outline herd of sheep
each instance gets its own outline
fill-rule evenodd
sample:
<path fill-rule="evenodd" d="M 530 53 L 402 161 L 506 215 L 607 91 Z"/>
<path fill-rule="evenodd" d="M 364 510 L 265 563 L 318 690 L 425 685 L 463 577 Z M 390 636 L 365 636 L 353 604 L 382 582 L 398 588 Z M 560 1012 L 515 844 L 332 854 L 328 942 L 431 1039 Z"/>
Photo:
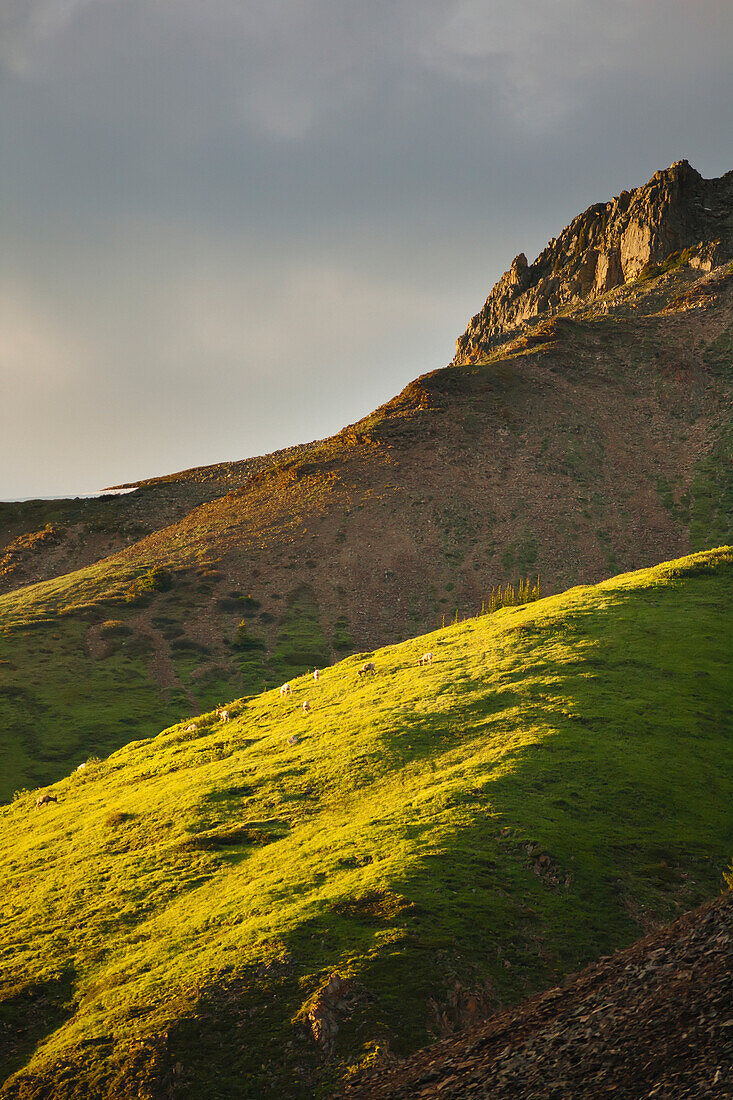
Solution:
<path fill-rule="evenodd" d="M 359 669 L 357 674 L 360 679 L 366 676 L 374 675 L 376 671 L 375 661 L 367 661 Z M 227 722 L 235 716 L 234 711 L 225 707 L 221 707 L 215 711 L 220 722 Z M 36 808 L 58 801 L 54 795 L 46 793 L 37 799 Z M 433 651 L 428 651 L 419 658 L 417 663 L 420 668 L 433 663 Z M 280 687 L 279 692 L 281 698 L 285 698 L 292 693 L 291 683 L 287 682 Z M 302 711 L 304 716 L 309 714 L 311 710 L 311 701 L 307 699 L 302 702 Z M 185 732 L 190 733 L 195 732 L 198 728 L 196 723 L 191 723 L 186 728 Z M 313 674 L 313 680 L 317 683 L 320 678 L 321 669 L 314 669 Z M 289 744 L 297 744 L 298 740 L 297 735 L 289 739 Z M 81 770 L 87 766 L 82 763 L 77 770 Z"/>
<path fill-rule="evenodd" d="M 374 661 L 366 661 L 356 673 L 360 679 L 366 676 L 376 674 L 376 667 Z M 421 667 L 432 663 L 434 654 L 430 651 L 424 654 L 419 658 L 417 664 Z M 281 698 L 285 698 L 292 693 L 291 683 L 287 682 L 280 687 L 279 692 Z M 311 701 L 307 699 L 302 702 L 302 710 L 304 715 L 310 714 L 311 709 Z M 319 682 L 321 669 L 315 669 L 313 672 L 313 678 L 315 682 Z M 224 721 L 223 714 L 228 712 L 219 711 L 219 715 Z"/>

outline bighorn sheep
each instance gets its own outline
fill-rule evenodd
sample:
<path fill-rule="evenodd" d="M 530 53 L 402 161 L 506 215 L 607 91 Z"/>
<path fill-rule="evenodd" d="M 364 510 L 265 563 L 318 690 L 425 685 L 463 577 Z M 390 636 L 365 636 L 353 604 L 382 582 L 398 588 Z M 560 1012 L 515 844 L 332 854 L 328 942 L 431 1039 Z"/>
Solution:
<path fill-rule="evenodd" d="M 313 678 L 315 682 L 319 681 L 320 674 L 320 670 L 316 668 L 313 673 Z"/>
<path fill-rule="evenodd" d="M 284 697 L 291 693 L 291 688 L 290 683 L 286 682 L 280 688 L 280 696 Z"/>
<path fill-rule="evenodd" d="M 433 655 L 432 651 L 428 651 L 420 657 L 418 661 L 418 665 L 421 666 L 432 663 L 433 659 Z"/>
<path fill-rule="evenodd" d="M 369 661 L 364 663 L 358 671 L 358 675 L 360 678 L 368 674 L 375 674 L 375 665 L 373 661 Z"/>
<path fill-rule="evenodd" d="M 309 700 L 304 700 L 302 706 L 303 714 L 306 715 L 310 712 L 311 708 Z"/>
<path fill-rule="evenodd" d="M 46 793 L 46 794 L 39 796 L 36 803 L 36 809 L 43 805 L 46 805 L 52 802 L 57 803 L 58 801 L 57 797 L 53 795 Z"/>
<path fill-rule="evenodd" d="M 221 722 L 226 722 L 230 720 L 233 716 L 233 712 L 228 709 L 219 709 L 217 712 L 217 716 Z"/>

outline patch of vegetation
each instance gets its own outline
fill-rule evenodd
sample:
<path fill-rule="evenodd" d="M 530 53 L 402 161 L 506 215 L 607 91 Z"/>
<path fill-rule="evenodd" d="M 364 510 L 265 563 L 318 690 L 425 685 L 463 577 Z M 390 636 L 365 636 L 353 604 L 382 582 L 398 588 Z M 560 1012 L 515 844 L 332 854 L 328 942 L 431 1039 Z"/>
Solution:
<path fill-rule="evenodd" d="M 105 825 L 110 828 L 115 828 L 126 823 L 134 818 L 134 815 L 123 811 L 114 811 L 105 818 Z"/>
<path fill-rule="evenodd" d="M 267 649 L 264 641 L 252 633 L 249 625 L 246 620 L 242 620 L 237 627 L 232 645 L 236 649 L 247 652 L 253 652 L 264 653 Z"/>
<path fill-rule="evenodd" d="M 126 637 L 132 634 L 132 628 L 128 623 L 118 620 L 108 620 L 100 624 L 99 630 L 100 636 L 104 638 L 115 638 Z"/>
<path fill-rule="evenodd" d="M 249 595 L 244 595 L 239 592 L 230 592 L 226 596 L 216 599 L 216 607 L 218 611 L 253 615 L 261 606 L 260 601 Z"/>
<path fill-rule="evenodd" d="M 580 423 L 567 423 L 558 429 L 557 440 L 560 451 L 557 472 L 565 477 L 569 477 L 579 484 L 585 484 L 597 477 L 604 455 L 604 448 L 601 439 L 591 434 L 587 425 Z"/>
<path fill-rule="evenodd" d="M 242 689 L 245 693 L 255 693 L 263 690 L 268 683 L 269 673 L 266 663 L 267 646 L 264 640 L 253 632 L 250 624 L 244 619 L 239 622 L 232 644 L 239 657 L 238 666 Z"/>
<path fill-rule="evenodd" d="M 59 801 L 28 817 L 36 794 L 24 794 L 0 811 L 0 875 L 5 885 L 2 919 L 12 925 L 0 988 L 2 1036 L 19 1054 L 3 1094 L 33 1100 L 99 1095 L 167 1096 L 175 1079 L 183 1095 L 239 1098 L 247 1090 L 267 1100 L 332 1095 L 335 1083 L 386 1043 L 400 1056 L 428 1039 L 427 1003 L 449 1011 L 451 989 L 488 990 L 497 1009 L 638 938 L 634 912 L 664 920 L 716 894 L 732 850 L 733 747 L 726 732 L 732 656 L 722 644 L 733 585 L 733 550 L 707 552 L 472 620 L 326 668 L 317 686 L 309 677 L 292 678 L 293 694 L 283 700 L 275 690 L 236 704 L 231 722 L 206 713 L 188 733 L 190 718 L 54 785 Z M 334 1055 L 324 1060 L 306 1031 L 307 1009 L 333 971 L 353 980 L 359 995 L 339 1024 Z M 16 1012 L 19 989 L 49 989 L 62 972 L 71 974 L 62 1009 L 49 1011 L 32 1042 Z M 290 607 L 294 629 L 314 612 L 313 599 L 302 592 Z M 376 675 L 362 682 L 355 673 L 367 655 L 375 661 Z M 133 817 L 117 827 L 104 822 L 121 808 Z M 433 665 L 417 668 L 420 653 L 433 651 Z"/>
<path fill-rule="evenodd" d="M 693 549 L 701 549 L 733 542 L 733 427 L 728 426 L 715 443 L 708 456 L 697 464 L 691 488 L 690 531 L 690 544 Z"/>
<path fill-rule="evenodd" d="M 348 620 L 344 615 L 335 620 L 331 644 L 334 651 L 342 653 L 348 651 L 353 648 L 353 644 L 351 636 L 349 632 L 349 625 Z"/>
<path fill-rule="evenodd" d="M 444 554 L 446 561 L 456 563 L 461 562 L 465 555 L 466 544 L 472 542 L 475 538 L 475 521 L 465 508 L 461 508 L 458 504 L 444 506 L 438 518 L 438 522 L 441 526 L 444 548 Z"/>
<path fill-rule="evenodd" d="M 695 252 L 694 247 L 689 247 L 682 251 L 678 251 L 673 253 L 665 260 L 660 264 L 648 263 L 641 271 L 637 277 L 637 283 L 642 283 L 650 281 L 665 273 L 679 270 L 687 266 Z"/>
<path fill-rule="evenodd" d="M 173 576 L 170 571 L 161 567 L 154 567 L 136 578 L 125 593 L 125 599 L 131 603 L 145 603 L 148 597 L 155 593 L 169 591 L 173 585 Z"/>
<path fill-rule="evenodd" d="M 170 643 L 171 652 L 185 652 L 207 655 L 210 651 L 208 646 L 193 639 L 186 637 L 174 637 Z"/>
<path fill-rule="evenodd" d="M 520 579 L 516 587 L 511 582 L 502 589 L 501 585 L 496 588 L 492 587 L 489 597 L 482 603 L 482 614 L 491 613 L 505 607 L 514 607 L 537 601 L 541 596 L 540 578 L 538 575 L 534 584 L 528 579 Z"/>
<path fill-rule="evenodd" d="M 15 788 L 47 785 L 95 754 L 105 756 L 133 738 L 147 738 L 181 715 L 174 702 L 160 691 L 148 667 L 151 640 L 145 635 L 127 634 L 116 625 L 103 641 L 110 650 L 102 661 L 92 655 L 87 644 L 87 624 L 69 616 L 53 621 L 54 639 L 52 648 L 39 645 L 39 630 L 32 622 L 0 633 L 0 727 L 4 733 L 0 742 L 0 801 L 10 799 Z"/>
<path fill-rule="evenodd" d="M 301 585 L 292 593 L 278 628 L 277 636 L 269 658 L 269 664 L 276 678 L 282 681 L 290 680 L 308 669 L 328 665 L 330 657 L 329 645 L 321 627 L 318 605 L 313 591 L 308 585 Z"/>
<path fill-rule="evenodd" d="M 705 348 L 704 359 L 706 369 L 712 373 L 729 379 L 733 373 L 733 326 L 729 326 Z"/>

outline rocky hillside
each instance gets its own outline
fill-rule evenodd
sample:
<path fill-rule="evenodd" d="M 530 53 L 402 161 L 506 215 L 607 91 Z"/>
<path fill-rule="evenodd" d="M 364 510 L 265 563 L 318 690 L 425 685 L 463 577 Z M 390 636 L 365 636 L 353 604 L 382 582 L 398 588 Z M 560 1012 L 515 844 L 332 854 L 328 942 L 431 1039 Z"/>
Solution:
<path fill-rule="evenodd" d="M 195 468 L 112 488 L 128 490 L 127 494 L 80 498 L 0 502 L 0 593 L 59 576 L 102 559 L 133 544 L 152 532 L 173 524 L 202 503 L 218 498 L 243 485 L 261 469 L 307 453 L 313 444 L 304 444 L 274 452 L 269 455 Z"/>
<path fill-rule="evenodd" d="M 377 1075 L 341 1095 L 352 1100 L 545 1100 L 558 1096 L 589 1100 L 606 1095 L 628 1098 L 663 1096 L 680 1100 L 733 1096 L 733 968 L 733 891 L 688 914 L 670 926 L 652 933 L 629 949 L 594 964 L 562 985 L 511 1011 L 496 1016 L 458 1038 L 432 1047 L 387 1073 Z"/>
<path fill-rule="evenodd" d="M 584 301 L 595 300 L 615 288 L 660 272 L 656 269 L 686 263 L 705 272 L 733 257 L 733 170 L 718 179 L 706 180 L 684 160 L 656 173 L 647 184 L 630 192 L 625 191 L 610 201 L 593 205 L 573 220 L 529 266 L 525 254 L 519 254 L 491 292 L 480 312 L 473 317 L 466 331 L 457 341 L 455 364 L 479 362 L 517 326 Z"/>

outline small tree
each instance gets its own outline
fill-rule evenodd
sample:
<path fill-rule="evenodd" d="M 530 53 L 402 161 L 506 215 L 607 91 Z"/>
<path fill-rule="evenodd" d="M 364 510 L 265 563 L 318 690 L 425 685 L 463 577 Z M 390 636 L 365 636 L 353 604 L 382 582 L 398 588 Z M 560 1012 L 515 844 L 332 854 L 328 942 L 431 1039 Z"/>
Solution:
<path fill-rule="evenodd" d="M 535 585 L 532 585 L 528 578 L 518 580 L 516 589 L 512 583 L 506 584 L 503 589 L 501 585 L 496 588 L 492 587 L 488 600 L 482 601 L 482 613 L 491 613 L 503 607 L 519 606 L 540 599 L 540 579 L 538 575 Z"/>

